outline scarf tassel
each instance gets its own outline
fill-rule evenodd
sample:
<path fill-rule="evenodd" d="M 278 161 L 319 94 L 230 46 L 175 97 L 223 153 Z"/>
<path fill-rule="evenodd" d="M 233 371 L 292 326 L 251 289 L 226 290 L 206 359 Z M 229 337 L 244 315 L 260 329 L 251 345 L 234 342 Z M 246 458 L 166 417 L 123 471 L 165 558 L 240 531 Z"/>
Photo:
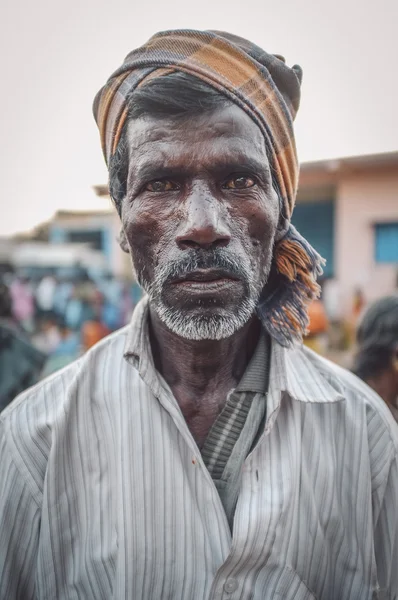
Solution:
<path fill-rule="evenodd" d="M 301 342 L 309 324 L 308 311 L 309 304 L 320 295 L 320 287 L 316 280 L 323 272 L 325 261 L 307 241 L 299 233 L 291 223 L 285 236 L 275 244 L 273 265 L 269 282 L 265 287 L 257 308 L 257 314 L 264 327 L 271 336 L 283 346 L 287 347 L 296 342 Z"/>

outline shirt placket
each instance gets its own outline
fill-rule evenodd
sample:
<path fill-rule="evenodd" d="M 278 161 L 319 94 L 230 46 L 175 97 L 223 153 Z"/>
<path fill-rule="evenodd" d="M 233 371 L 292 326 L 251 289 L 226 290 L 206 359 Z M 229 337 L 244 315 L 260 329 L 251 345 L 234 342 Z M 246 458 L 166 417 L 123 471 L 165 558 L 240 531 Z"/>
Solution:
<path fill-rule="evenodd" d="M 239 549 L 244 545 L 244 540 L 236 538 L 237 533 L 234 527 L 234 530 L 230 553 L 225 562 L 220 567 L 214 579 L 208 600 L 241 600 L 245 574 L 238 577 L 234 572 L 241 558 L 241 553 Z M 242 488 L 250 484 L 250 480 L 252 467 L 246 459 L 243 469 L 242 480 Z M 235 514 L 237 518 L 242 503 L 238 501 Z M 247 529 L 247 536 L 251 533 Z"/>
<path fill-rule="evenodd" d="M 208 600 L 243 600 L 242 593 L 247 573 L 242 573 L 239 577 L 234 573 L 243 555 L 242 549 L 244 547 L 249 536 L 254 535 L 254 531 L 248 527 L 240 525 L 239 529 L 234 526 L 230 553 L 225 562 L 220 567 L 215 576 Z M 238 500 L 235 514 L 235 518 L 238 522 L 243 514 L 243 508 L 247 501 L 242 497 L 243 493 L 252 493 L 250 505 L 256 510 L 260 501 L 257 483 L 257 476 L 260 465 L 257 458 L 260 445 L 265 444 L 268 437 L 274 425 L 279 412 L 281 393 L 277 390 L 273 390 L 274 394 L 272 405 L 274 408 L 271 413 L 267 416 L 264 433 L 260 438 L 256 447 L 248 456 L 244 463 L 242 475 L 242 491 Z M 262 464 L 265 458 L 263 449 L 261 449 Z M 264 567 L 268 559 L 264 556 Z"/>

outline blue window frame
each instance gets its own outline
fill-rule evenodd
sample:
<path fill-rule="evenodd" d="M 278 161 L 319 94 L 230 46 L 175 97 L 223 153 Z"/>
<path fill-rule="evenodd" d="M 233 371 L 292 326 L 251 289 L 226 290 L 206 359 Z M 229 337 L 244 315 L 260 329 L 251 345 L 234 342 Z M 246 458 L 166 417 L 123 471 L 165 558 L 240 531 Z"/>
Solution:
<path fill-rule="evenodd" d="M 398 222 L 391 223 L 375 224 L 375 259 L 377 263 L 398 263 Z"/>
<path fill-rule="evenodd" d="M 334 239 L 335 209 L 334 200 L 329 201 L 315 202 L 305 202 L 297 204 L 293 213 L 292 222 L 298 230 L 310 243 L 327 261 L 324 271 L 324 277 L 334 277 Z"/>

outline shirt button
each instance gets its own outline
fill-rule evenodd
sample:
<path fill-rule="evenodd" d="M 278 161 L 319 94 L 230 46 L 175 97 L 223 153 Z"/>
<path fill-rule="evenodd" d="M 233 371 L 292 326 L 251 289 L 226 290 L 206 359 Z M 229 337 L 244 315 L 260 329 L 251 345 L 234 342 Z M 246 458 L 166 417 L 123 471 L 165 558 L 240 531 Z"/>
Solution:
<path fill-rule="evenodd" d="M 235 591 L 238 587 L 238 582 L 236 579 L 230 578 L 228 579 L 227 579 L 224 585 L 224 589 L 227 593 L 231 593 Z"/>

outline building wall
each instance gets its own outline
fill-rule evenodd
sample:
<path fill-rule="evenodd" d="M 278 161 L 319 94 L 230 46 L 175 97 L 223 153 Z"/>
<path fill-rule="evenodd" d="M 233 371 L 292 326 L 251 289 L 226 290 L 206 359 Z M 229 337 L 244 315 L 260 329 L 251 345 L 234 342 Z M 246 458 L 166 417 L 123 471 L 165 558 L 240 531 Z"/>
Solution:
<path fill-rule="evenodd" d="M 100 231 L 102 238 L 102 251 L 106 257 L 110 269 L 115 275 L 120 276 L 128 277 L 132 276 L 132 271 L 128 257 L 121 250 L 118 243 L 118 239 L 120 231 L 120 221 L 116 211 L 109 211 L 108 213 L 98 214 L 94 213 L 90 215 L 84 214 L 80 215 L 76 213 L 72 215 L 55 218 L 50 227 L 49 235 L 51 243 L 63 243 L 68 241 L 70 232 L 89 231 Z"/>
<path fill-rule="evenodd" d="M 381 296 L 396 291 L 398 264 L 377 264 L 375 258 L 375 223 L 398 222 L 398 173 L 393 169 L 377 171 L 361 172 L 343 175 L 339 179 L 337 189 L 335 221 L 336 225 L 335 262 L 336 267 L 335 272 L 339 285 L 344 310 L 349 312 L 355 288 L 360 287 L 364 293 L 367 301 L 371 301 Z"/>

